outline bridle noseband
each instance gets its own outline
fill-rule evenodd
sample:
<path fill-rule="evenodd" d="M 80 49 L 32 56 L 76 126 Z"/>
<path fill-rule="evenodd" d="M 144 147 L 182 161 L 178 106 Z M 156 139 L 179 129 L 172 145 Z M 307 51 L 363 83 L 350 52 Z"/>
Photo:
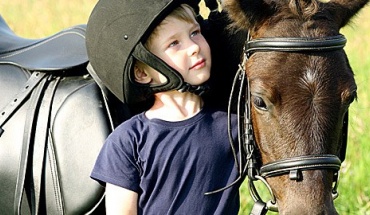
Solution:
<path fill-rule="evenodd" d="M 257 148 L 254 138 L 253 131 L 251 113 L 251 105 L 249 81 L 246 75 L 245 65 L 250 56 L 255 52 L 267 52 L 271 51 L 284 52 L 297 52 L 301 53 L 310 52 L 323 52 L 334 51 L 343 49 L 346 43 L 346 38 L 340 34 L 339 35 L 321 38 L 266 38 L 252 39 L 248 36 L 244 49 L 244 57 L 243 61 L 239 66 L 233 86 L 230 101 L 234 96 L 236 87 L 239 87 L 239 92 L 237 96 L 237 113 L 239 120 L 238 124 L 239 134 L 238 140 L 239 152 L 238 158 L 235 158 L 240 172 L 241 178 L 248 176 L 250 191 L 255 203 L 253 208 L 251 214 L 266 214 L 267 210 L 278 211 L 276 200 L 265 178 L 288 174 L 290 179 L 298 181 L 302 179 L 302 171 L 309 170 L 325 169 L 332 170 L 334 174 L 332 193 L 334 199 L 338 196 L 337 189 L 339 172 L 341 165 L 345 158 L 345 154 L 347 135 L 348 114 L 346 114 L 343 124 L 343 134 L 342 139 L 343 141 L 340 155 L 324 154 L 299 156 L 276 161 L 263 165 L 259 162 Z M 253 182 L 258 180 L 262 181 L 269 190 L 272 199 L 268 202 L 264 202 L 259 195 Z M 228 102 L 231 107 L 232 102 Z M 229 113 L 231 108 L 229 107 Z"/>

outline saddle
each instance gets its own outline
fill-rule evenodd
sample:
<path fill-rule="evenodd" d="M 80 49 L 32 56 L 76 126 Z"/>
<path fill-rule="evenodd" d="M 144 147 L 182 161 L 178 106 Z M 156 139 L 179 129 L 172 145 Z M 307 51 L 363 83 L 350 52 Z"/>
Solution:
<path fill-rule="evenodd" d="M 85 45 L 85 25 L 80 25 L 69 28 L 49 37 L 41 39 L 25 39 L 14 34 L 0 15 L 0 191 L 0 214 L 104 214 L 104 188 L 89 178 L 95 160 L 107 136 L 114 128 L 118 124 L 130 115 L 127 108 L 107 95 L 96 83 L 89 74 L 86 68 L 88 61 Z"/>

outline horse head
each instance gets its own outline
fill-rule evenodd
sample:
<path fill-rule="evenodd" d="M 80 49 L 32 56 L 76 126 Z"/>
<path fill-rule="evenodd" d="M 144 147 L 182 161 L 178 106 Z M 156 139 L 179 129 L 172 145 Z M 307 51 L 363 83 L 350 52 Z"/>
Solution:
<path fill-rule="evenodd" d="M 328 1 L 292 0 L 261 0 L 257 1 L 245 0 L 224 0 L 223 5 L 236 27 L 249 30 L 249 39 L 245 45 L 243 67 L 247 77 L 249 87 L 247 92 L 249 100 L 253 136 L 257 150 L 255 175 L 249 174 L 251 180 L 261 179 L 270 187 L 280 214 L 337 214 L 333 202 L 335 197 L 338 172 L 345 153 L 347 113 L 350 105 L 356 98 L 356 85 L 354 76 L 343 48 L 346 40 L 339 32 L 360 9 L 365 6 L 368 0 L 334 0 Z M 253 150 L 246 151 L 253 154 Z"/>

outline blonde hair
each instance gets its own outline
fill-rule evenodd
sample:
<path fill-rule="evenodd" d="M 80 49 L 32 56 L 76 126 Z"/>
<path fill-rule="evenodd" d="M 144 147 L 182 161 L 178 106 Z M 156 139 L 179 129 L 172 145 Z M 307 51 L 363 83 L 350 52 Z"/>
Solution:
<path fill-rule="evenodd" d="M 184 21 L 189 23 L 193 23 L 196 18 L 196 14 L 193 8 L 187 4 L 181 4 L 180 6 L 173 10 L 170 14 L 166 16 L 166 18 L 169 17 L 175 18 L 179 20 Z M 159 27 L 165 23 L 165 20 L 163 20 L 159 25 L 155 27 L 155 28 L 150 35 L 144 45 L 147 49 L 150 47 L 154 37 L 158 36 L 158 31 Z M 140 61 L 136 61 L 136 66 L 141 69 L 144 69 L 149 66 L 148 65 Z M 185 10 L 188 9 L 190 10 L 192 14 L 191 15 Z"/>
<path fill-rule="evenodd" d="M 172 11 L 166 18 L 169 17 L 173 18 L 190 23 L 193 23 L 195 18 L 196 18 L 196 15 L 192 7 L 186 4 L 181 4 L 181 5 Z M 145 45 L 146 48 L 150 47 L 150 45 L 154 37 L 157 36 L 158 28 L 165 23 L 165 18 L 152 32 L 147 40 L 144 45 Z M 191 15 L 185 10 L 187 9 L 189 9 L 192 13 L 192 15 Z"/>

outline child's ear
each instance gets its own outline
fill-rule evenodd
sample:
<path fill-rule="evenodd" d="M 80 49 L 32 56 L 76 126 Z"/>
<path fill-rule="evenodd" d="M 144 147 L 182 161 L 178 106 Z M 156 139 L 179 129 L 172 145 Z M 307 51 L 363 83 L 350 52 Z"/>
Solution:
<path fill-rule="evenodd" d="M 152 78 L 142 69 L 137 66 L 135 66 L 134 69 L 134 73 L 135 81 L 142 84 L 147 84 L 151 82 L 152 80 Z"/>

